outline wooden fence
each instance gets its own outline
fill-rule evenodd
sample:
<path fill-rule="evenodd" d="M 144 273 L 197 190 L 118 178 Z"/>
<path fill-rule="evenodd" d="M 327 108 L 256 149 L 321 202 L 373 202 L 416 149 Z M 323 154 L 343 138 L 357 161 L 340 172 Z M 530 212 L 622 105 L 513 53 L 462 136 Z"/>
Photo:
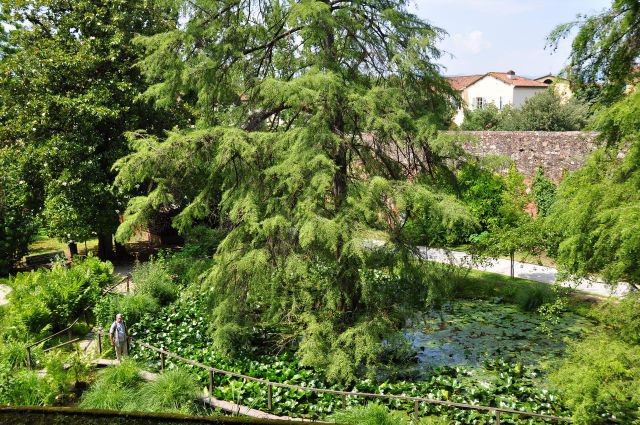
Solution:
<path fill-rule="evenodd" d="M 391 399 L 412 402 L 414 403 L 414 417 L 418 417 L 421 403 L 440 405 L 454 408 L 489 412 L 495 414 L 495 425 L 501 425 L 501 414 L 510 414 L 559 422 L 571 422 L 571 418 L 536 413 L 504 408 L 476 405 L 439 400 L 421 397 L 416 397 L 400 395 L 380 394 L 334 390 L 301 386 L 276 382 L 215 368 L 183 357 L 179 355 L 137 340 L 132 337 L 128 338 L 140 346 L 158 353 L 160 357 L 160 368 L 164 370 L 166 357 L 170 357 L 185 363 L 208 371 L 209 377 L 209 395 L 213 394 L 214 377 L 216 373 L 263 384 L 267 387 L 267 407 L 270 411 L 273 406 L 273 387 L 278 387 L 298 390 L 308 392 L 333 394 L 341 396 L 344 408 L 346 405 L 347 396 L 378 399 Z M 98 330 L 98 338 L 101 339 L 101 330 Z"/>

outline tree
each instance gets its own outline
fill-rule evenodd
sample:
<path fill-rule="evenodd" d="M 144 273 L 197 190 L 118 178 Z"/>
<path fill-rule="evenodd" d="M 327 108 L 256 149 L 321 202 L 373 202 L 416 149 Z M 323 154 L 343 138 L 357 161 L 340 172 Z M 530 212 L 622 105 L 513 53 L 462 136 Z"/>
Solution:
<path fill-rule="evenodd" d="M 586 127 L 589 116 L 589 110 L 586 104 L 574 98 L 564 101 L 553 89 L 549 88 L 534 95 L 526 100 L 520 108 L 514 108 L 509 105 L 499 111 L 495 105 L 490 104 L 486 107 L 466 112 L 464 121 L 461 126 L 461 130 L 490 130 L 513 131 L 572 131 L 581 130 Z"/>
<path fill-rule="evenodd" d="M 560 40 L 570 35 L 574 29 L 578 27 L 578 32 L 572 43 L 572 48 L 569 58 L 569 77 L 581 86 L 590 86 L 602 82 L 606 83 L 606 97 L 609 103 L 622 95 L 625 86 L 634 76 L 633 70 L 640 55 L 640 6 L 637 0 L 613 0 L 610 8 L 592 16 L 578 15 L 574 21 L 559 25 L 554 29 L 548 37 L 548 44 L 551 48 L 556 49 Z"/>
<path fill-rule="evenodd" d="M 640 245 L 639 231 L 640 203 L 638 184 L 640 177 L 640 94 L 637 90 L 596 112 L 593 128 L 601 131 L 602 147 L 592 154 L 586 165 L 568 176 L 560 185 L 548 219 L 560 268 L 574 275 L 581 276 L 599 275 L 613 285 L 623 280 L 637 289 L 640 285 L 640 268 L 637 262 Z M 580 27 L 571 55 L 574 75 L 579 81 L 589 82 L 601 79 L 613 86 L 624 83 L 638 54 L 638 32 L 640 6 L 634 1 L 615 1 L 610 9 L 572 24 Z M 579 60 L 585 61 L 581 67 Z M 593 42 L 586 38 L 593 37 Z"/>
<path fill-rule="evenodd" d="M 135 152 L 115 164 L 120 171 L 116 184 L 127 190 L 139 184 L 150 188 L 149 194 L 132 199 L 117 237 L 125 239 L 156 210 L 175 210 L 174 226 L 183 231 L 204 220 L 225 227 L 229 232 L 218 248 L 215 265 L 208 275 L 212 308 L 212 330 L 216 348 L 228 351 L 246 344 L 257 326 L 287 326 L 302 336 L 298 351 L 306 364 L 324 368 L 331 379 L 348 381 L 365 366 L 371 372 L 408 312 L 423 302 L 428 291 L 427 266 L 414 258 L 415 248 L 407 241 L 403 226 L 416 211 L 431 210 L 435 220 L 454 222 L 464 216 L 454 198 L 431 188 L 434 183 L 451 175 L 443 159 L 460 151 L 436 142 L 435 133 L 453 111 L 449 99 L 454 95 L 433 61 L 440 56 L 433 44 L 443 33 L 407 12 L 403 1 L 376 0 L 352 2 L 334 1 L 275 2 L 199 1 L 176 2 L 176 7 L 186 11 L 180 28 L 138 40 L 148 51 L 140 66 L 154 83 L 146 93 L 160 104 L 190 103 L 198 116 L 193 128 L 178 129 L 164 139 L 138 132 L 131 135 Z M 408 169 L 418 170 L 412 183 L 405 180 Z M 376 233 L 387 238 L 380 245 L 370 237 Z"/>
<path fill-rule="evenodd" d="M 0 276 L 8 274 L 14 264 L 26 253 L 28 245 L 36 230 L 36 221 L 33 214 L 31 189 L 23 177 L 28 171 L 28 165 L 24 161 L 24 156 L 18 154 L 13 150 L 6 148 L 0 147 L 0 199 Z"/>
<path fill-rule="evenodd" d="M 123 133 L 127 130 L 144 126 L 155 132 L 171 124 L 173 119 L 163 122 L 164 116 L 153 112 L 148 103 L 137 98 L 147 84 L 134 66 L 142 49 L 133 45 L 132 39 L 135 33 L 152 34 L 166 28 L 171 19 L 145 1 L 116 1 L 107 3 L 91 0 L 69 2 L 57 0 L 3 1 L 2 10 L 10 14 L 12 20 L 24 24 L 11 33 L 12 53 L 5 55 L 0 65 L 0 143 L 8 148 L 29 153 L 30 170 L 36 172 L 22 177 L 39 197 L 34 213 L 41 213 L 51 235 L 63 240 L 86 240 L 97 235 L 101 257 L 109 256 L 112 248 L 112 235 L 118 224 L 119 204 L 123 201 L 110 189 L 115 173 L 111 169 L 115 160 L 127 152 L 127 143 Z M 19 149 L 22 144 L 29 145 L 28 151 Z"/>

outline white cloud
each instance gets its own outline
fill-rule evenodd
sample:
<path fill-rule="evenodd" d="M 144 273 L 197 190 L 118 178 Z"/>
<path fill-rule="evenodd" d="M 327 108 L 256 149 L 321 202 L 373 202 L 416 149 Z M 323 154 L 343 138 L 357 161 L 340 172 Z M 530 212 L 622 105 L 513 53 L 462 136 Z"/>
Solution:
<path fill-rule="evenodd" d="M 491 43 L 484 38 L 483 32 L 475 30 L 465 34 L 457 33 L 451 37 L 452 50 L 454 54 L 456 53 L 459 55 L 463 53 L 468 53 L 477 54 L 484 50 L 491 48 Z"/>

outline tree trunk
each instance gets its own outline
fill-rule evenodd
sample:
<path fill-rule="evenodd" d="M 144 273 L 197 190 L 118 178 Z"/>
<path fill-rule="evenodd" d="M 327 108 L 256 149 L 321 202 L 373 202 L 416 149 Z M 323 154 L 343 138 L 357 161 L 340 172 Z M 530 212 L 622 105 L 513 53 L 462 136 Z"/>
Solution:
<path fill-rule="evenodd" d="M 111 233 L 98 233 L 98 257 L 102 260 L 109 260 L 113 258 L 113 239 Z"/>

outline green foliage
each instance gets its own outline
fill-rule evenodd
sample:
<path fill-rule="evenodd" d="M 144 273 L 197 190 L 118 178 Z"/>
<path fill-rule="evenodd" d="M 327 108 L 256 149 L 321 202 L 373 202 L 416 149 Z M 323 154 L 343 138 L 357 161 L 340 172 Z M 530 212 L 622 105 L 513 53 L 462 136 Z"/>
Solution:
<path fill-rule="evenodd" d="M 31 336 L 43 335 L 48 332 L 62 329 L 79 316 L 85 308 L 92 305 L 98 300 L 102 289 L 112 283 L 112 275 L 113 268 L 110 263 L 104 263 L 94 257 L 90 256 L 84 260 L 76 259 L 72 266 L 68 268 L 60 264 L 55 265 L 51 270 L 41 269 L 26 273 L 20 273 L 9 279 L 8 283 L 12 288 L 9 298 L 8 311 L 6 317 L 7 321 L 3 330 L 5 335 L 12 335 L 18 339 L 25 340 Z"/>
<path fill-rule="evenodd" d="M 446 400 L 487 405 L 507 405 L 513 408 L 564 415 L 564 408 L 556 393 L 548 391 L 538 379 L 540 370 L 526 366 L 499 361 L 486 363 L 475 370 L 460 366 L 442 368 L 431 371 L 424 379 L 411 381 L 402 380 L 359 380 L 349 387 L 333 384 L 326 379 L 326 370 L 316 370 L 302 366 L 298 360 L 289 354 L 265 355 L 257 340 L 252 344 L 258 351 L 254 353 L 245 353 L 230 357 L 212 349 L 212 337 L 202 330 L 207 326 L 206 303 L 200 299 L 184 300 L 164 308 L 162 312 L 146 318 L 132 329 L 133 336 L 155 346 L 161 346 L 184 357 L 231 371 L 287 384 L 336 389 L 351 389 L 361 392 L 392 394 L 436 398 Z M 452 312 L 450 320 L 459 320 L 447 330 L 468 326 L 469 333 L 459 335 L 459 339 L 473 345 L 482 340 L 482 334 L 494 323 L 502 326 L 496 331 L 483 336 L 486 343 L 479 344 L 479 352 L 488 349 L 497 351 L 501 348 L 494 343 L 499 337 L 512 340 L 514 357 L 527 353 L 542 356 L 562 352 L 562 344 L 557 341 L 547 341 L 547 337 L 535 329 L 542 319 L 529 314 L 525 317 L 514 307 L 505 315 L 503 310 L 483 303 L 476 310 L 473 316 Z M 328 394 L 318 395 L 291 389 L 273 387 L 274 404 L 272 414 L 321 418 L 343 408 L 340 397 Z M 215 373 L 214 397 L 238 402 L 262 410 L 267 410 L 266 388 L 262 383 L 244 382 Z M 488 419 L 483 414 L 471 411 L 455 410 L 433 405 L 422 405 L 420 414 L 446 417 L 451 422 L 471 423 Z M 131 356 L 152 367 L 160 367 L 157 353 L 137 347 Z M 558 335 L 576 337 L 574 319 L 568 318 L 553 328 Z M 409 413 L 413 411 L 413 403 L 388 400 L 382 402 L 386 407 Z M 206 371 L 198 370 L 201 386 L 207 386 L 208 376 Z M 184 367 L 183 363 L 167 357 L 166 367 Z M 348 406 L 362 405 L 362 398 L 347 397 Z M 443 344 L 450 344 L 452 334 L 442 336 Z M 483 326 L 472 329 L 468 321 L 481 322 Z M 479 302 L 467 302 L 467 309 Z M 488 319 L 491 313 L 501 319 Z M 529 337 L 536 341 L 533 349 Z M 518 329 L 513 330 L 513 323 L 518 323 Z M 401 376 L 406 377 L 407 371 L 403 369 Z M 269 329 L 263 329 L 262 333 L 268 333 Z M 365 336 L 353 335 L 357 339 Z"/>
<path fill-rule="evenodd" d="M 188 413 L 192 411 L 194 400 L 198 391 L 198 386 L 194 377 L 184 370 L 174 369 L 161 374 L 154 381 L 143 382 L 139 374 L 140 368 L 132 359 L 128 358 L 116 366 L 102 371 L 96 381 L 84 395 L 79 406 L 86 409 L 100 409 L 134 411 Z"/>
<path fill-rule="evenodd" d="M 640 295 L 636 292 L 631 292 L 623 298 L 610 301 L 604 306 L 597 316 L 606 328 L 612 330 L 619 339 L 629 344 L 640 345 Z"/>
<path fill-rule="evenodd" d="M 499 226 L 501 223 L 501 210 L 504 203 L 509 199 L 504 195 L 507 189 L 505 179 L 501 176 L 475 164 L 467 164 L 457 175 L 462 199 L 469 208 L 478 219 L 484 231 L 491 226 Z"/>
<path fill-rule="evenodd" d="M 558 370 L 550 378 L 561 391 L 573 413 L 573 420 L 579 424 L 605 424 L 613 422 L 633 424 L 640 422 L 640 396 L 637 389 L 640 385 L 640 350 L 637 345 L 630 345 L 605 335 L 597 335 L 577 344 L 570 350 L 567 358 L 562 361 Z"/>
<path fill-rule="evenodd" d="M 554 301 L 555 295 L 549 287 L 544 285 L 536 285 L 525 288 L 517 293 L 515 300 L 518 306 L 524 311 L 535 311 L 544 304 L 550 303 Z"/>
<path fill-rule="evenodd" d="M 193 407 L 193 402 L 198 394 L 200 389 L 196 379 L 193 375 L 182 369 L 172 369 L 159 375 L 155 381 L 148 382 L 141 386 L 134 399 L 125 406 L 125 410 L 185 413 L 190 413 Z"/>
<path fill-rule="evenodd" d="M 549 179 L 544 176 L 544 172 L 540 166 L 536 172 L 532 186 L 534 199 L 538 210 L 538 214 L 543 217 L 547 216 L 555 200 L 557 187 Z"/>
<path fill-rule="evenodd" d="M 339 424 L 360 425 L 407 425 L 410 423 L 406 414 L 395 411 L 391 412 L 384 406 L 376 404 L 369 404 L 365 407 L 362 406 L 335 413 L 329 418 Z"/>
<path fill-rule="evenodd" d="M 569 36 L 575 28 L 579 30 L 572 43 L 572 49 L 570 54 L 569 77 L 574 80 L 581 86 L 591 87 L 605 83 L 604 89 L 606 93 L 605 101 L 609 102 L 618 98 L 623 94 L 625 84 L 634 78 L 633 67 L 637 64 L 637 60 L 640 55 L 640 47 L 637 42 L 640 35 L 640 10 L 635 0 L 612 0 L 610 8 L 590 16 L 578 15 L 574 21 L 559 25 L 554 29 L 548 37 L 548 44 L 555 50 L 561 40 Z"/>
<path fill-rule="evenodd" d="M 139 66 L 153 84 L 144 95 L 163 108 L 185 103 L 195 113 L 195 124 L 175 129 L 162 138 L 140 131 L 129 134 L 133 153 L 117 161 L 117 185 L 127 192 L 142 184 L 151 191 L 131 200 L 116 237 L 125 241 L 161 211 L 172 213 L 172 225 L 183 233 L 202 222 L 226 231 L 206 278 L 213 343 L 217 349 L 231 352 L 246 349 L 256 329 L 279 323 L 331 349 L 335 375 L 346 379 L 373 367 L 375 356 L 367 353 L 398 329 L 411 305 L 417 305 L 430 284 L 425 278 L 427 265 L 415 260 L 412 237 L 403 229 L 407 218 L 422 215 L 449 230 L 467 218 L 461 205 L 438 189 L 439 183 L 453 176 L 444 158 L 460 159 L 462 150 L 435 135 L 453 111 L 451 100 L 457 98 L 432 61 L 440 55 L 435 41 L 444 33 L 409 12 L 404 1 L 375 1 L 371 4 L 345 3 L 333 8 L 321 1 L 280 3 L 250 11 L 237 2 L 214 12 L 210 1 L 175 1 L 172 11 L 189 10 L 178 27 L 157 35 L 137 38 L 136 42 L 147 50 Z M 379 271 L 401 285 L 390 300 L 377 299 L 360 278 L 365 271 Z M 412 166 L 418 173 L 410 183 L 406 178 L 407 170 L 395 154 L 397 150 L 421 153 Z M 365 247 L 370 235 L 376 231 L 385 235 L 385 246 L 375 250 Z M 318 277 L 314 267 L 319 262 L 331 270 Z M 353 339 L 350 326 L 357 326 L 366 334 Z M 347 358 L 356 359 L 356 365 L 337 360 Z"/>
<path fill-rule="evenodd" d="M 147 85 L 135 64 L 143 51 L 131 41 L 135 34 L 152 34 L 170 27 L 175 20 L 164 14 L 162 8 L 152 6 L 149 2 L 120 0 L 102 3 L 86 0 L 71 3 L 59 0 L 40 0 L 18 1 L 3 1 L 2 9 L 11 21 L 21 23 L 10 35 L 12 51 L 1 58 L 0 67 L 0 142 L 27 164 L 31 171 L 21 177 L 31 189 L 34 202 L 25 206 L 28 212 L 42 214 L 50 235 L 65 241 L 91 239 L 96 233 L 110 235 L 118 225 L 118 210 L 123 209 L 123 197 L 113 192 L 111 185 L 114 175 L 111 169 L 113 162 L 127 151 L 125 131 L 142 126 L 155 131 L 170 127 L 183 116 L 177 109 L 168 114 L 155 112 L 146 101 L 137 98 Z"/>
<path fill-rule="evenodd" d="M 6 275 L 20 258 L 27 252 L 28 244 L 36 232 L 36 223 L 33 212 L 30 208 L 33 196 L 33 188 L 27 183 L 28 165 L 20 155 L 0 144 L 0 196 L 0 276 Z"/>
<path fill-rule="evenodd" d="M 93 310 L 97 326 L 107 329 L 115 319 L 115 315 L 119 313 L 122 314 L 128 326 L 138 323 L 146 314 L 152 314 L 159 309 L 159 305 L 156 299 L 149 295 L 145 294 L 121 295 L 123 294 L 109 294 L 98 301 Z"/>
<path fill-rule="evenodd" d="M 38 406 L 52 405 L 58 393 L 46 379 L 41 379 L 38 375 L 37 371 L 20 370 L 16 371 L 2 370 L 6 367 L 3 364 L 0 368 L 0 403 L 5 404 L 21 406 L 25 405 Z"/>
<path fill-rule="evenodd" d="M 465 118 L 461 126 L 461 130 L 491 130 L 514 131 L 571 131 L 584 129 L 588 123 L 589 113 L 587 105 L 575 97 L 565 101 L 552 87 L 525 100 L 524 104 L 518 108 L 514 108 L 508 105 L 500 111 L 495 105 L 491 104 L 486 107 L 465 112 Z"/>
<path fill-rule="evenodd" d="M 132 276 L 132 281 L 134 282 L 136 295 L 145 295 L 153 298 L 161 305 L 167 305 L 176 299 L 178 294 L 178 288 L 168 271 L 164 261 L 155 259 L 151 259 L 150 261 L 136 264 Z"/>
<path fill-rule="evenodd" d="M 558 188 L 557 197 L 549 216 L 549 229 L 554 234 L 557 247 L 557 262 L 565 271 L 578 276 L 600 275 L 608 282 L 615 286 L 621 280 L 637 286 L 640 282 L 640 269 L 637 259 L 637 254 L 640 250 L 640 198 L 638 188 L 638 182 L 640 178 L 640 144 L 636 139 L 624 158 L 619 158 L 615 149 L 599 150 L 592 155 L 585 166 L 567 177 Z"/>
<path fill-rule="evenodd" d="M 464 120 L 460 126 L 461 130 L 474 131 L 495 130 L 500 124 L 502 120 L 502 112 L 492 103 L 485 107 L 472 110 L 466 110 L 464 114 Z"/>
<path fill-rule="evenodd" d="M 137 364 L 132 360 L 128 358 L 114 367 L 103 370 L 96 381 L 89 390 L 84 393 L 79 405 L 79 407 L 89 409 L 123 410 L 124 406 L 133 400 L 140 383 L 139 368 Z"/>

